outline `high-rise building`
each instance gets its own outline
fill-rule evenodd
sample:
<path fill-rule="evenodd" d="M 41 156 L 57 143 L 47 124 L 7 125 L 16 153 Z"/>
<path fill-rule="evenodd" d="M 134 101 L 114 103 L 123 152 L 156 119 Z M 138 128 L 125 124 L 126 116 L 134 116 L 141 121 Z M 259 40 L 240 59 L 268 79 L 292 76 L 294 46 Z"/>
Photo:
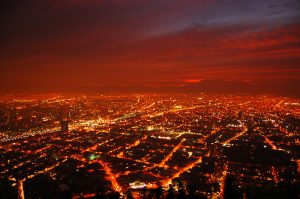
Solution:
<path fill-rule="evenodd" d="M 61 123 L 61 132 L 68 132 L 68 126 L 69 122 L 66 120 L 62 120 Z"/>
<path fill-rule="evenodd" d="M 209 151 L 210 157 L 217 157 L 222 155 L 222 145 L 218 143 L 214 143 L 213 145 L 212 143 L 209 147 Z"/>

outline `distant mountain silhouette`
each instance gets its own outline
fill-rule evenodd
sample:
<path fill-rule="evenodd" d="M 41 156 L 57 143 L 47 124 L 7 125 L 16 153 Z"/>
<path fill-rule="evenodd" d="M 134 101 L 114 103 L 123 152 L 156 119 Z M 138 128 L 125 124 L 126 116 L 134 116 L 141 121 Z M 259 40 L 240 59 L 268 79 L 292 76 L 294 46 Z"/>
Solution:
<path fill-rule="evenodd" d="M 181 86 L 144 86 L 140 85 L 126 86 L 108 86 L 96 88 L 91 88 L 87 90 L 93 91 L 117 93 L 136 92 L 152 92 L 175 93 L 198 93 L 205 92 L 203 93 L 228 94 L 266 94 L 287 96 L 300 97 L 300 82 L 299 80 L 284 82 L 279 82 L 275 84 L 274 83 L 262 82 L 255 83 L 243 81 L 234 81 L 212 80 L 206 80 L 198 83 L 188 84 Z"/>
<path fill-rule="evenodd" d="M 71 87 L 51 88 L 47 88 L 35 90 L 35 89 L 22 90 L 22 93 L 36 92 L 40 93 L 45 92 L 51 92 L 74 93 L 96 92 L 105 93 L 200 93 L 225 94 L 265 94 L 285 96 L 292 97 L 300 97 L 300 80 L 279 81 L 274 83 L 274 81 L 270 82 L 266 80 L 257 82 L 247 81 L 236 81 L 214 80 L 205 80 L 198 83 L 185 83 L 185 85 L 178 86 L 174 85 L 166 86 L 156 86 L 134 85 L 127 86 L 111 85 L 95 87 Z M 15 93 L 19 93 L 16 90 Z M 8 92 L 2 91 L 4 93 Z"/>

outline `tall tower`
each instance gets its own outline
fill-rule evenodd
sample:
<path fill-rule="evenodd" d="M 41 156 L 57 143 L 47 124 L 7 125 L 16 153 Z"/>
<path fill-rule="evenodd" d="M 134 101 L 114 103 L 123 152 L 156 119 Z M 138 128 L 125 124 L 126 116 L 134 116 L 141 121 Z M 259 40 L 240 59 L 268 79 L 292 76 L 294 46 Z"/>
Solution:
<path fill-rule="evenodd" d="M 211 128 L 212 130 L 216 130 L 216 124 L 217 123 L 213 122 Z"/>
<path fill-rule="evenodd" d="M 68 120 L 62 120 L 61 123 L 61 132 L 68 132 L 69 129 L 68 126 L 69 123 Z"/>
<path fill-rule="evenodd" d="M 211 157 L 215 157 L 222 156 L 222 145 L 219 143 L 214 143 L 210 145 L 209 148 L 209 153 Z"/>

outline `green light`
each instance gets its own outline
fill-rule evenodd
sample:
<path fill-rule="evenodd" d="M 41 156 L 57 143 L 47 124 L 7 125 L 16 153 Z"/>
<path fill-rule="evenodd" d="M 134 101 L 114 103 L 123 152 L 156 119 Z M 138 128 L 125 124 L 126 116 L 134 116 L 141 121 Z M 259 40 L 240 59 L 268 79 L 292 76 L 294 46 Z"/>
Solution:
<path fill-rule="evenodd" d="M 101 156 L 93 154 L 91 155 L 90 155 L 89 159 L 92 160 L 94 160 L 100 157 Z"/>

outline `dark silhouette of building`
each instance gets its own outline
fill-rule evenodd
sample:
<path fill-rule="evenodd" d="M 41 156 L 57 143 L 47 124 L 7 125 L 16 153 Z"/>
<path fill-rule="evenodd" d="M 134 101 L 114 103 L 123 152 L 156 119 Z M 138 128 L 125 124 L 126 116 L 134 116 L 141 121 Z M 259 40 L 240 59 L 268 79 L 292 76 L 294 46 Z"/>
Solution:
<path fill-rule="evenodd" d="M 69 121 L 66 120 L 62 120 L 61 123 L 61 132 L 68 132 L 69 128 L 68 129 Z"/>
<path fill-rule="evenodd" d="M 218 143 L 213 143 L 215 144 L 211 144 L 209 147 L 209 151 L 210 157 L 218 157 L 222 155 L 222 145 Z"/>

